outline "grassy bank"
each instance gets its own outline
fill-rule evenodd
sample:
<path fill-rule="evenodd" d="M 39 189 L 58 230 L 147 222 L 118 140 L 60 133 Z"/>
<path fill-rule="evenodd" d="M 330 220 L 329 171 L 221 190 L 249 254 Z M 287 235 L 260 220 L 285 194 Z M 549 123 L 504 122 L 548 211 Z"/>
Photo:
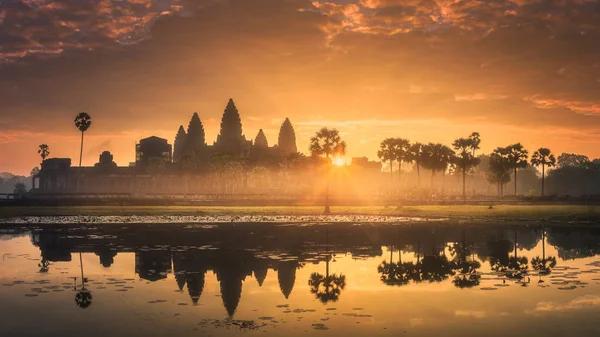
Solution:
<path fill-rule="evenodd" d="M 600 206 L 560 205 L 500 205 L 490 209 L 486 206 L 458 205 L 450 206 L 418 206 L 390 207 L 375 206 L 363 207 L 331 207 L 332 214 L 379 215 L 421 217 L 436 218 L 443 217 L 472 219 L 559 220 L 600 220 Z M 180 206 L 157 207 L 153 206 L 144 207 L 128 206 L 79 206 L 75 207 L 0 207 L 0 218 L 4 218 L 20 216 L 58 216 L 81 215 L 215 215 L 223 214 L 232 215 L 321 215 L 324 207 L 295 207 L 291 206 L 271 207 L 212 207 L 202 206 L 198 207 Z"/>

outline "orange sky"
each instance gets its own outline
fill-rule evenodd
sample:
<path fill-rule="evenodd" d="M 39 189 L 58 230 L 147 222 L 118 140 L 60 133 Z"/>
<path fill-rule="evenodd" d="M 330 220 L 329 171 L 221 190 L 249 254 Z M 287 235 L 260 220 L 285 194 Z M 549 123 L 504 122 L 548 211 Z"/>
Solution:
<path fill-rule="evenodd" d="M 180 124 L 186 125 L 195 110 L 200 114 L 209 144 L 216 139 L 221 115 L 230 96 L 237 104 L 247 138 L 253 139 L 262 127 L 271 146 L 276 142 L 279 125 L 289 116 L 296 130 L 299 150 L 306 153 L 310 136 L 322 126 L 337 127 L 348 144 L 348 156 L 367 156 L 375 160 L 379 140 L 397 135 L 415 141 L 448 143 L 475 130 L 481 133 L 483 151 L 521 141 L 531 152 L 543 145 L 557 153 L 574 152 L 597 158 L 600 154 L 595 139 L 600 130 L 600 7 L 594 0 L 552 1 L 523 0 L 502 2 L 390 0 L 283 1 L 277 0 L 179 0 L 81 1 L 11 0 L 0 8 L 0 171 L 26 174 L 41 161 L 35 150 L 43 142 L 51 147 L 51 157 L 78 157 L 79 135 L 72 122 L 77 112 L 86 111 L 93 117 L 93 125 L 85 136 L 84 165 L 94 165 L 103 149 L 111 151 L 120 166 L 134 160 L 134 143 L 142 137 L 156 135 L 172 141 Z"/>

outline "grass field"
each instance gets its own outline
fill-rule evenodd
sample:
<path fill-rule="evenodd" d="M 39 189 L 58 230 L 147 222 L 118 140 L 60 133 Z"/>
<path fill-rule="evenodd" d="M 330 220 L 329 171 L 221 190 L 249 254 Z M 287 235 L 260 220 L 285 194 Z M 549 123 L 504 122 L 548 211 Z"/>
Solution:
<path fill-rule="evenodd" d="M 457 205 L 450 206 L 419 206 L 385 207 L 381 206 L 351 207 L 335 206 L 330 209 L 333 214 L 376 215 L 401 216 L 408 216 L 434 218 L 446 217 L 463 219 L 550 220 L 600 220 L 600 206 L 560 205 L 499 205 L 490 210 L 487 206 Z M 167 207 L 147 206 L 142 207 L 130 206 L 78 206 L 76 207 L 0 207 L 0 218 L 4 218 L 20 216 L 58 216 L 81 215 L 215 215 L 223 214 L 230 215 L 318 215 L 323 213 L 323 207 L 304 206 L 296 207 L 291 206 L 273 207 L 209 207 L 171 206 Z"/>

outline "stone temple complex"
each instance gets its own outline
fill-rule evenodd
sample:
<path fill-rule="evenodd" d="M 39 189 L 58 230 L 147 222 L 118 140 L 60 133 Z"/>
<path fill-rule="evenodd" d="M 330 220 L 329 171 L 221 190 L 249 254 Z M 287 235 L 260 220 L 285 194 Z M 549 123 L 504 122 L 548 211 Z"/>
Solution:
<path fill-rule="evenodd" d="M 212 145 L 207 144 L 204 127 L 198 114 L 194 113 L 186 129 L 183 125 L 179 127 L 173 145 L 169 144 L 168 140 L 154 136 L 142 139 L 135 146 L 136 158 L 129 166 L 119 167 L 113 160 L 112 154 L 106 150 L 100 155 L 98 163 L 91 167 L 73 167 L 69 158 L 52 158 L 44 160 L 39 173 L 34 176 L 34 192 L 41 193 L 157 193 L 164 191 L 171 193 L 187 193 L 191 188 L 199 193 L 207 193 L 215 190 L 214 181 L 202 175 L 211 167 L 223 172 L 232 170 L 232 163 L 245 166 L 279 167 L 279 163 L 289 157 L 298 153 L 295 132 L 290 120 L 286 118 L 281 127 L 277 144 L 271 146 L 262 129 L 258 133 L 254 139 L 247 139 L 243 132 L 241 118 L 233 100 L 229 99 L 221 119 L 220 132 Z M 190 185 L 190 175 L 195 177 Z M 186 176 L 184 185 L 182 177 Z"/>
<path fill-rule="evenodd" d="M 248 140 L 243 133 L 240 115 L 233 100 L 229 99 L 221 120 L 220 131 L 215 142 L 211 145 L 207 145 L 203 124 L 198 114 L 194 113 L 189 123 L 186 131 L 184 125 L 180 126 L 175 138 L 173 154 L 173 163 L 192 160 L 202 163 L 208 162 L 216 156 L 223 156 L 234 159 L 251 159 L 258 160 L 270 157 L 285 157 L 297 153 L 295 131 L 290 121 L 286 118 L 280 129 L 277 145 L 269 147 L 269 143 L 262 129 L 260 129 L 254 140 Z"/>

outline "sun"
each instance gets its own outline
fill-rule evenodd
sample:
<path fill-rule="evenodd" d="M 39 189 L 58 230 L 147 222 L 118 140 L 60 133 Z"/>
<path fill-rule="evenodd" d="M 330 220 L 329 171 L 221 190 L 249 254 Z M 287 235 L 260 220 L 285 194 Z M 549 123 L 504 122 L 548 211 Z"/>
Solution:
<path fill-rule="evenodd" d="M 340 157 L 336 158 L 333 159 L 333 164 L 337 166 L 344 166 L 346 163 L 344 158 Z"/>

